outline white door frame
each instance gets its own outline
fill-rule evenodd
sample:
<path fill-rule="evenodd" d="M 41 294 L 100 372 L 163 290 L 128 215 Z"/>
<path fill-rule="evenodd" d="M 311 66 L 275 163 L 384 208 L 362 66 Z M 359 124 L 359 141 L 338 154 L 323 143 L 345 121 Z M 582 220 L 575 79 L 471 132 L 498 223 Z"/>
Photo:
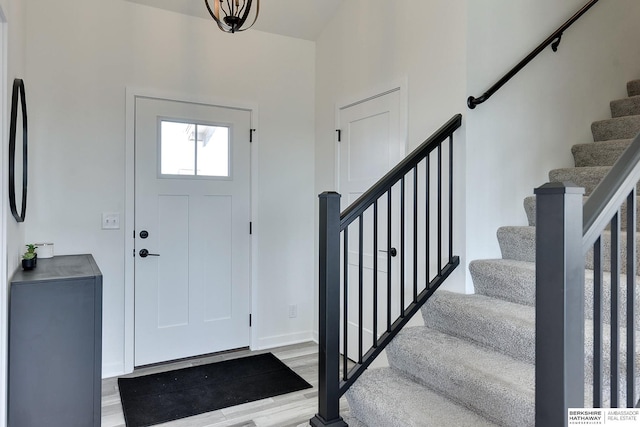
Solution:
<path fill-rule="evenodd" d="M 335 107 L 335 115 L 334 119 L 335 129 L 340 129 L 340 111 L 351 106 L 359 104 L 368 101 L 395 91 L 399 91 L 400 99 L 400 137 L 404 142 L 404 155 L 407 155 L 408 141 L 408 79 L 406 76 L 386 85 L 382 85 L 360 94 L 349 96 L 337 103 Z M 340 148 L 337 134 L 334 140 L 335 163 L 334 172 L 334 187 L 338 192 L 340 189 Z"/>
<path fill-rule="evenodd" d="M 251 115 L 251 129 L 258 129 L 258 106 L 254 104 L 239 103 L 231 100 L 195 96 L 191 94 L 175 93 L 146 88 L 126 87 L 126 129 L 125 152 L 125 196 L 124 221 L 125 248 L 124 281 L 124 360 L 123 373 L 131 373 L 134 369 L 134 350 L 135 346 L 134 325 L 134 288 L 135 284 L 134 275 L 134 254 L 135 158 L 135 102 L 138 97 L 154 98 L 171 101 L 195 103 L 220 107 L 240 109 L 249 111 Z M 251 185 L 250 192 L 251 214 L 251 221 L 257 221 L 257 214 L 258 150 L 258 143 L 257 132 L 253 132 L 253 142 L 251 146 Z M 257 234 L 253 233 L 251 237 L 250 305 L 251 313 L 257 313 L 255 277 L 257 262 L 256 251 L 258 240 Z M 257 341 L 257 328 L 252 326 L 250 334 L 250 348 L 254 348 Z M 253 326 L 257 319 L 253 315 Z"/>

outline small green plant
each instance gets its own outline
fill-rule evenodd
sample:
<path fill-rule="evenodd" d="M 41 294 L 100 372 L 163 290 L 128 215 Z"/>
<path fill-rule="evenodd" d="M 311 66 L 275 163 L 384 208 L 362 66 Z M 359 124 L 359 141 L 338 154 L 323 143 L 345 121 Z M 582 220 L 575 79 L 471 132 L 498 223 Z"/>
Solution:
<path fill-rule="evenodd" d="M 23 258 L 27 260 L 34 259 L 36 255 L 36 246 L 33 244 L 27 244 L 26 247 L 27 247 L 27 251 L 24 253 Z"/>

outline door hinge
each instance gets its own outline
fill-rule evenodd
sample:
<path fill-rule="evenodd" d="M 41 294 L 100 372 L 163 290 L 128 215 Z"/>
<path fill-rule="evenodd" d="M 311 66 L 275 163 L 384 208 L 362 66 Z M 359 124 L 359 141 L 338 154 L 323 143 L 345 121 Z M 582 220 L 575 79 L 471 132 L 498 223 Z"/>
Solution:
<path fill-rule="evenodd" d="M 250 314 L 249 317 L 249 325 L 251 328 L 252 324 L 252 314 Z"/>
<path fill-rule="evenodd" d="M 253 135 L 256 130 L 257 129 L 250 129 L 250 143 L 254 142 L 253 141 Z"/>
<path fill-rule="evenodd" d="M 249 231 L 250 236 L 252 233 L 252 222 L 250 222 Z"/>
<path fill-rule="evenodd" d="M 336 129 L 337 134 L 337 138 L 338 142 L 341 142 L 341 131 L 340 129 Z"/>

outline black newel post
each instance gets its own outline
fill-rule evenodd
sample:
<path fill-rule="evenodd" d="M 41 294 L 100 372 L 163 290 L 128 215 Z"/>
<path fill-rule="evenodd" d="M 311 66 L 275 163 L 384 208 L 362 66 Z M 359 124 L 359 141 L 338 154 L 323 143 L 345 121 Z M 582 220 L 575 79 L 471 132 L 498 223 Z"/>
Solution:
<path fill-rule="evenodd" d="M 566 427 L 568 422 L 568 408 L 582 408 L 584 404 L 584 273 L 585 263 L 582 248 L 583 189 L 570 183 L 548 183 L 536 189 L 536 321 L 535 426 L 540 427 Z"/>
<path fill-rule="evenodd" d="M 339 402 L 340 398 L 339 385 L 340 376 L 339 372 L 340 302 L 340 194 L 333 192 L 324 192 L 319 197 L 319 348 L 319 378 L 318 413 L 309 421 L 312 427 L 346 427 L 347 425 L 339 415 Z"/>

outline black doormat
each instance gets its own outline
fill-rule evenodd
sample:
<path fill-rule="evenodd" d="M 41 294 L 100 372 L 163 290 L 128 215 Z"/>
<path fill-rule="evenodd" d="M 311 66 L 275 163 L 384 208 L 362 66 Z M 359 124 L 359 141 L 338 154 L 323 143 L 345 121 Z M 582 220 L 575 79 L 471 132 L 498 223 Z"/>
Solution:
<path fill-rule="evenodd" d="M 313 387 L 293 371 L 271 353 L 264 354 L 133 378 L 119 378 L 118 382 L 125 420 L 127 427 L 144 427 L 279 395 Z"/>

